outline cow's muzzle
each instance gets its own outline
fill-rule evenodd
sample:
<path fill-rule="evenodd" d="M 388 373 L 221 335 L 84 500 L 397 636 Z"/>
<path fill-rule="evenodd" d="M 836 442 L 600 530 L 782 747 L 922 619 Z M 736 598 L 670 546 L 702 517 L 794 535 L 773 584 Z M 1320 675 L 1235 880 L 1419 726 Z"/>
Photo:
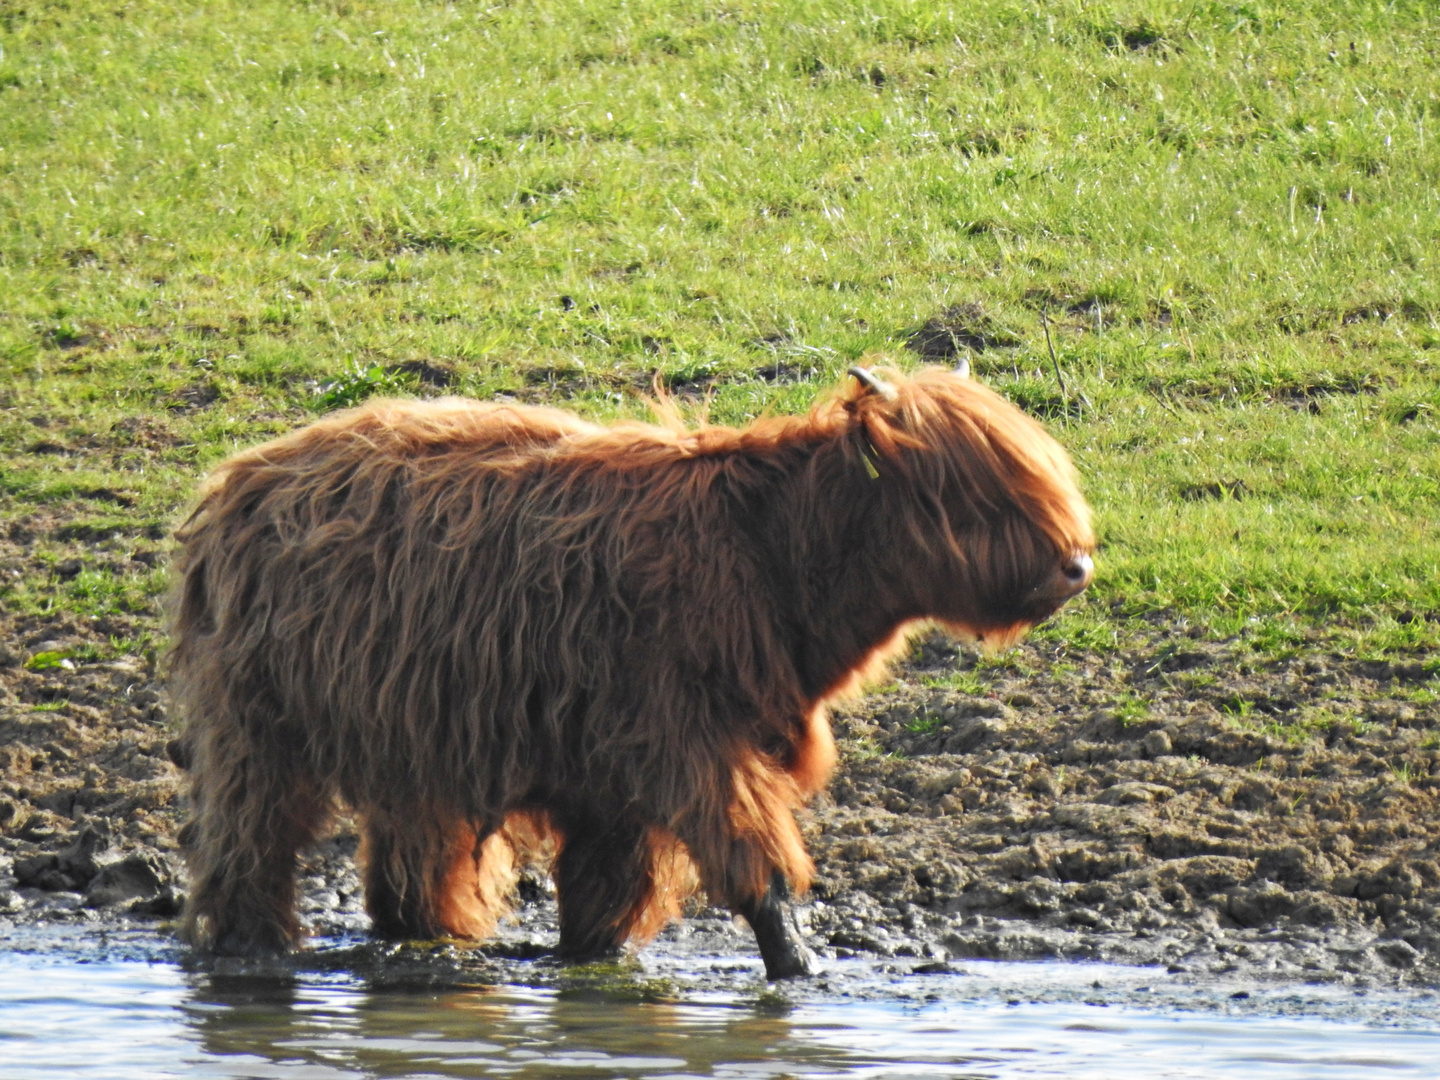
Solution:
<path fill-rule="evenodd" d="M 1063 560 L 1047 580 L 1035 588 L 1033 595 L 1035 600 L 1053 604 L 1058 607 L 1085 590 L 1093 579 L 1093 561 L 1088 553 L 1076 552 Z"/>
<path fill-rule="evenodd" d="M 1093 561 L 1090 555 L 1082 552 L 1077 552 L 1064 561 L 1059 568 L 1055 581 L 1055 586 L 1057 598 L 1070 599 L 1086 589 L 1092 581 L 1094 572 Z"/>

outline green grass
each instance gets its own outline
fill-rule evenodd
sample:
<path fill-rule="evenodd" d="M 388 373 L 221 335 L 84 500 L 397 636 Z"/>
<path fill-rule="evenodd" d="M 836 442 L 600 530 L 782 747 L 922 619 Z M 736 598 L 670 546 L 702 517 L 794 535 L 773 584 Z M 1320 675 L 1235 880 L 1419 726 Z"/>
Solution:
<path fill-rule="evenodd" d="M 1149 702 L 1133 695 L 1116 698 L 1110 709 L 1122 725 L 1128 726 L 1143 722 L 1149 718 L 1151 710 Z"/>
<path fill-rule="evenodd" d="M 985 696 L 989 690 L 989 685 L 972 671 L 963 669 L 955 669 L 940 676 L 928 677 L 922 680 L 922 685 L 929 689 L 952 690 L 973 697 Z"/>
<path fill-rule="evenodd" d="M 40 554 L 74 543 L 76 529 L 142 539 L 176 518 L 201 472 L 224 455 L 376 389 L 417 392 L 440 380 L 456 392 L 560 401 L 600 419 L 636 413 L 654 371 L 678 387 L 713 386 L 712 417 L 727 422 L 804 406 L 858 356 L 885 351 L 903 366 L 920 362 L 904 342 L 946 309 L 980 376 L 1048 421 L 1080 465 L 1102 535 L 1096 587 L 1042 635 L 1106 649 L 1127 641 L 1115 617 L 1156 612 L 1280 656 L 1325 639 L 1370 655 L 1435 645 L 1440 604 L 1440 322 L 1440 72 L 1432 55 L 1440 18 L 1427 3 L 1131 3 L 699 2 L 334 3 L 0 3 L 0 517 L 33 522 Z M 152 611 L 157 583 L 145 574 L 59 583 L 28 563 L 0 587 L 0 601 L 17 610 Z M 1048 320 L 1070 396 L 1056 386 L 1041 319 Z"/>
<path fill-rule="evenodd" d="M 915 734 L 930 734 L 939 730 L 943 723 L 942 715 L 928 713 L 921 711 L 905 723 L 905 730 Z"/>

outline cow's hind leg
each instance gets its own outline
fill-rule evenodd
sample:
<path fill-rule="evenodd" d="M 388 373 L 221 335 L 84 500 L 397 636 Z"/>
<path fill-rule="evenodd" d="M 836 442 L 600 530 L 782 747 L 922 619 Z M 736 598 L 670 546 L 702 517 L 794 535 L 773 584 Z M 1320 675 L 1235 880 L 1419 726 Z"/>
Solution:
<path fill-rule="evenodd" d="M 367 813 L 363 853 L 366 905 L 375 935 L 393 939 L 426 939 L 445 936 L 475 939 L 488 935 L 505 909 L 515 855 L 505 835 L 492 825 L 479 827 L 459 819 L 420 820 L 424 815 Z"/>
<path fill-rule="evenodd" d="M 301 932 L 295 912 L 295 882 L 298 850 L 312 842 L 329 819 L 332 807 L 330 796 L 295 764 L 298 755 L 268 751 L 241 737 L 208 739 L 197 753 L 191 780 L 196 814 L 186 828 L 186 853 L 191 873 L 191 893 L 186 905 L 186 936 L 195 945 L 228 955 L 277 955 L 291 948 Z"/>
<path fill-rule="evenodd" d="M 559 823 L 563 835 L 561 851 L 553 870 L 558 895 L 560 930 L 559 954 L 566 959 L 581 961 L 610 955 L 628 940 L 650 937 L 675 915 L 684 892 L 682 881 L 686 870 L 673 837 L 639 822 L 597 813 L 569 815 Z"/>

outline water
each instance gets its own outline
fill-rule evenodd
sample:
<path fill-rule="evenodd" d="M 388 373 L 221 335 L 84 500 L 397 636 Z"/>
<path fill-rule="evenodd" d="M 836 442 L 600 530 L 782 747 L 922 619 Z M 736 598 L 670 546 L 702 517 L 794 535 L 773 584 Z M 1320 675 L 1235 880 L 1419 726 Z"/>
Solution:
<path fill-rule="evenodd" d="M 1435 1076 L 1440 1055 L 1440 1000 L 1426 990 L 1357 992 L 1341 987 L 1199 987 L 1154 969 L 1068 964 L 967 962 L 933 975 L 861 960 L 829 962 L 821 979 L 801 988 L 767 988 L 753 960 L 659 952 L 640 963 L 575 970 L 543 962 L 387 952 L 344 943 L 319 951 L 299 969 L 193 969 L 163 940 L 124 935 L 97 941 L 56 940 L 0 956 L 0 1076 L 7 1080 L 62 1076 L 123 1080 L 172 1076 L 312 1080 L 382 1077 L 645 1078 L 912 1077 L 1147 1077 L 1339 1078 Z"/>

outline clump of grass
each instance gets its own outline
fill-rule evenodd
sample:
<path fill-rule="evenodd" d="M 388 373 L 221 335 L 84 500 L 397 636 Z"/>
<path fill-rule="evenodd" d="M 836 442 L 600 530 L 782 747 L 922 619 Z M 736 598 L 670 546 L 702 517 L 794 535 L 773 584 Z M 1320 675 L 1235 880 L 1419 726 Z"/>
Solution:
<path fill-rule="evenodd" d="M 1413 703 L 1419 705 L 1431 704 L 1440 699 L 1440 694 L 1433 682 L 1408 689 L 1401 689 L 1397 691 L 1396 696 L 1408 698 Z"/>
<path fill-rule="evenodd" d="M 926 678 L 921 684 L 928 688 L 953 690 L 972 697 L 984 696 L 988 691 L 988 687 L 972 670 L 954 670 L 940 676 Z"/>
<path fill-rule="evenodd" d="M 905 730 L 911 733 L 921 735 L 934 733 L 943 725 L 943 716 L 922 710 L 909 719 L 905 724 Z"/>
<path fill-rule="evenodd" d="M 323 411 L 354 406 L 374 395 L 400 395 L 411 389 L 412 381 L 377 364 L 367 366 L 352 360 L 348 367 L 336 378 L 320 384 L 315 393 L 315 407 Z"/>
<path fill-rule="evenodd" d="M 70 659 L 72 650 L 48 650 L 36 653 L 24 662 L 24 666 L 27 670 L 36 671 L 43 671 L 68 667 L 73 667 L 73 663 Z"/>
<path fill-rule="evenodd" d="M 887 751 L 872 737 L 867 736 L 852 740 L 847 744 L 848 752 L 858 760 L 870 760 L 887 756 Z"/>
<path fill-rule="evenodd" d="M 1151 711 L 1150 704 L 1145 700 L 1136 696 L 1130 695 L 1116 700 L 1110 707 L 1117 720 L 1123 725 L 1129 726 L 1143 722 L 1149 718 Z"/>
<path fill-rule="evenodd" d="M 1220 703 L 1220 709 L 1223 714 L 1235 720 L 1245 720 L 1251 717 L 1255 712 L 1254 702 L 1249 699 L 1235 695 Z"/>

